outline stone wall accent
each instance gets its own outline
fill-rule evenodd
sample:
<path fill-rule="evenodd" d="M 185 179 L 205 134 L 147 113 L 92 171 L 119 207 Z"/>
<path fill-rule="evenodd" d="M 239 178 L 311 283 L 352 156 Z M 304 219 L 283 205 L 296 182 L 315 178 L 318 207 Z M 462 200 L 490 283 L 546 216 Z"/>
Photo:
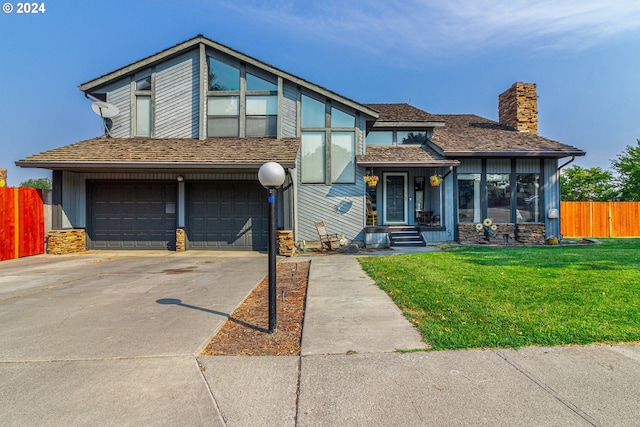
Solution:
<path fill-rule="evenodd" d="M 293 231 L 291 230 L 277 230 L 277 245 L 278 255 L 292 257 L 295 253 L 295 245 Z"/>
<path fill-rule="evenodd" d="M 47 254 L 58 255 L 83 252 L 86 250 L 86 234 L 84 229 L 66 229 L 62 230 L 50 230 L 47 235 Z"/>
<path fill-rule="evenodd" d="M 508 89 L 499 95 L 498 105 L 499 115 L 499 122 L 504 125 L 511 127 L 518 131 L 538 134 L 538 113 L 536 83 L 530 83 L 516 82 Z"/>
<path fill-rule="evenodd" d="M 182 252 L 186 251 L 186 234 L 184 229 L 180 228 L 176 230 L 176 252 Z"/>
<path fill-rule="evenodd" d="M 471 244 L 488 244 L 486 243 L 496 244 L 515 243 L 515 231 L 514 224 L 508 223 L 494 224 L 498 228 L 488 233 L 488 241 L 483 230 L 478 232 L 475 227 L 475 223 L 473 224 L 458 224 L 459 240 L 460 243 Z"/>
<path fill-rule="evenodd" d="M 518 223 L 517 228 L 516 239 L 518 243 L 533 245 L 538 245 L 545 244 L 545 227 L 544 223 Z"/>

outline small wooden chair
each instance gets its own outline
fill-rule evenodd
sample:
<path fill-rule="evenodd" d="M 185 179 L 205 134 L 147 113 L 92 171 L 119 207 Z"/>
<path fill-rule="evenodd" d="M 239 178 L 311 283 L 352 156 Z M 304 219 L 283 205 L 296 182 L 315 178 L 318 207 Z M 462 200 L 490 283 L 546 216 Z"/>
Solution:
<path fill-rule="evenodd" d="M 377 219 L 378 217 L 377 212 L 378 211 L 373 209 L 373 205 L 371 201 L 372 200 L 367 199 L 366 202 L 366 225 L 370 225 L 375 226 L 377 223 Z"/>
<path fill-rule="evenodd" d="M 329 234 L 323 221 L 314 222 L 320 239 L 321 247 L 330 250 L 334 250 L 340 248 L 340 237 L 336 234 Z"/>

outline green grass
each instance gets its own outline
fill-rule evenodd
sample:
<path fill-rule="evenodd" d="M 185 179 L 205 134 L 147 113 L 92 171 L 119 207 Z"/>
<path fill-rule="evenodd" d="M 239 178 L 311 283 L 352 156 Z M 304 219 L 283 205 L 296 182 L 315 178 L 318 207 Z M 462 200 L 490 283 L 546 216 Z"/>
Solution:
<path fill-rule="evenodd" d="M 435 350 L 446 349 L 512 347 L 630 341 L 640 341 L 640 239 L 603 239 L 601 245 L 577 246 L 503 247 L 447 246 L 443 252 L 358 258 L 364 269 L 418 327 L 427 343 Z"/>

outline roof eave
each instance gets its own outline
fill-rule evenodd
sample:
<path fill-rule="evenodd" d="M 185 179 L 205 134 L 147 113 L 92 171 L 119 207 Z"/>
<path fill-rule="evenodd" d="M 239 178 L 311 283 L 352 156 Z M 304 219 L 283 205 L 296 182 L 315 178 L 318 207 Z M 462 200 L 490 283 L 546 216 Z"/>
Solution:
<path fill-rule="evenodd" d="M 586 156 L 585 152 L 580 150 L 572 151 L 531 151 L 527 150 L 513 151 L 467 150 L 460 151 L 452 150 L 442 150 L 441 154 L 447 157 L 536 157 L 557 158 L 561 158 L 573 156 Z"/>
<path fill-rule="evenodd" d="M 16 166 L 27 168 L 38 168 L 54 170 L 77 169 L 112 169 L 116 170 L 127 169 L 163 169 L 167 170 L 178 169 L 182 170 L 187 169 L 196 169 L 200 170 L 207 169 L 259 169 L 264 162 L 137 162 L 133 161 L 125 162 L 89 162 L 67 161 L 15 161 Z M 285 168 L 295 168 L 295 161 L 278 161 Z"/>
<path fill-rule="evenodd" d="M 383 167 L 447 167 L 452 166 L 457 167 L 461 163 L 458 161 L 445 161 L 423 162 L 404 162 L 382 161 L 357 161 L 357 166 L 370 167 L 378 166 Z"/>

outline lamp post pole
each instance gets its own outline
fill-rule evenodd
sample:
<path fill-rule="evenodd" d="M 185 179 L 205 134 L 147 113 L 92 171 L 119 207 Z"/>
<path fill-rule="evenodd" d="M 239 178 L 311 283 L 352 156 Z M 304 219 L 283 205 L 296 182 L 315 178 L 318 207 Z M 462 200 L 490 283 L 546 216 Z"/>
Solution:
<path fill-rule="evenodd" d="M 276 191 L 284 182 L 285 176 L 285 172 L 280 164 L 273 162 L 267 162 L 261 166 L 258 172 L 258 178 L 260 182 L 268 191 L 268 306 L 268 329 L 269 333 L 273 333 L 277 330 L 276 315 L 276 283 L 277 279 L 276 274 L 276 240 L 277 216 L 275 199 Z"/>
<path fill-rule="evenodd" d="M 273 333 L 277 330 L 276 315 L 276 283 L 277 279 L 276 274 L 276 230 L 277 226 L 276 221 L 276 207 L 275 198 L 276 188 L 268 188 L 268 202 L 269 206 L 268 211 L 268 269 L 268 294 L 269 314 L 268 327 L 269 333 Z"/>

